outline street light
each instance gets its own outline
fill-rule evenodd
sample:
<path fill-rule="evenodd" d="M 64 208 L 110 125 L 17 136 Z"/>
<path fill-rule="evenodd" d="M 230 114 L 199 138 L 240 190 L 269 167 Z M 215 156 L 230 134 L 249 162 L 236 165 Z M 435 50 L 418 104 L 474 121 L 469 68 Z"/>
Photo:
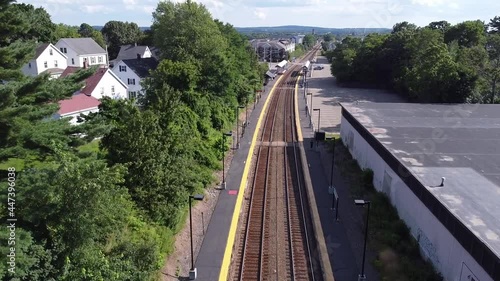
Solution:
<path fill-rule="evenodd" d="M 313 111 L 318 111 L 318 127 L 317 132 L 320 132 L 320 109 L 313 109 Z M 311 117 L 312 119 L 312 116 Z"/>
<path fill-rule="evenodd" d="M 240 148 L 239 137 L 240 137 L 239 134 L 239 109 L 242 108 L 246 108 L 243 106 L 238 106 L 236 109 L 237 114 L 236 118 L 237 124 L 236 123 L 237 127 L 237 146 L 238 150 Z"/>
<path fill-rule="evenodd" d="M 197 276 L 197 271 L 195 267 L 194 266 L 194 261 L 193 244 L 192 225 L 192 218 L 191 203 L 191 199 L 202 201 L 205 195 L 201 194 L 197 194 L 195 195 L 190 195 L 189 198 L 189 205 L 190 225 L 190 230 L 191 250 L 191 268 L 189 272 L 189 279 L 191 280 L 195 280 Z"/>
<path fill-rule="evenodd" d="M 221 187 L 222 189 L 226 189 L 225 172 L 225 136 L 232 136 L 232 132 L 231 131 L 227 133 L 222 133 L 222 147 L 223 155 L 222 159 L 223 169 L 223 175 Z"/>
<path fill-rule="evenodd" d="M 312 98 L 313 96 L 311 92 L 310 92 L 306 94 L 306 96 L 310 95 L 311 97 L 311 102 L 309 106 L 307 104 L 307 100 L 306 103 L 306 117 L 309 113 L 309 115 L 313 114 L 309 112 L 309 108 L 312 108 Z M 312 124 L 312 121 L 311 122 Z"/>
<path fill-rule="evenodd" d="M 358 281 L 366 280 L 366 277 L 364 272 L 364 268 L 366 252 L 367 239 L 368 231 L 368 224 L 370 205 L 370 201 L 362 200 L 363 199 L 359 199 L 355 200 L 355 205 L 360 206 L 368 205 L 367 209 L 366 220 L 365 231 L 364 246 L 362 262 L 362 268 L 361 273 L 358 277 Z"/>

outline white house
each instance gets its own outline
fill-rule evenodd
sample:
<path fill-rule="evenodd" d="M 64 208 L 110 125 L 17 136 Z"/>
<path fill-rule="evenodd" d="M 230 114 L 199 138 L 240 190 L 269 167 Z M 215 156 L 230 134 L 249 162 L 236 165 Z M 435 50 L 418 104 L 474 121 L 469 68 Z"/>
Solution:
<path fill-rule="evenodd" d="M 50 73 L 52 78 L 56 78 L 59 77 L 67 66 L 67 57 L 57 48 L 53 45 L 49 43 L 41 43 L 36 49 L 34 58 L 24 65 L 21 70 L 25 75 L 30 76 L 36 76 L 42 73 Z"/>
<path fill-rule="evenodd" d="M 85 86 L 78 92 L 99 99 L 105 96 L 117 99 L 124 99 L 128 97 L 127 92 L 128 87 L 119 79 L 109 68 L 105 68 L 101 67 L 96 70 L 96 72 L 85 80 Z M 81 68 L 77 67 L 73 67 L 69 66 L 61 75 L 61 79 L 75 72 Z"/>
<path fill-rule="evenodd" d="M 61 52 L 67 56 L 67 65 L 70 66 L 83 67 L 86 60 L 89 66 L 96 65 L 107 65 L 108 61 L 107 54 L 105 50 L 100 46 L 91 38 L 62 38 L 55 45 Z"/>
<path fill-rule="evenodd" d="M 78 118 L 81 114 L 86 115 L 90 113 L 99 112 L 98 107 L 100 104 L 99 100 L 91 96 L 86 95 L 82 93 L 74 94 L 70 99 L 59 101 L 60 108 L 55 117 L 56 119 L 63 118 L 69 118 L 70 124 L 74 125 L 78 125 Z"/>
<path fill-rule="evenodd" d="M 128 88 L 128 98 L 136 98 L 138 94 L 142 91 L 142 87 L 140 82 L 149 75 L 149 71 L 157 68 L 158 62 L 154 57 L 150 57 L 148 58 L 124 59 L 125 60 L 118 61 L 112 70 L 121 80 L 123 83 L 127 84 Z"/>

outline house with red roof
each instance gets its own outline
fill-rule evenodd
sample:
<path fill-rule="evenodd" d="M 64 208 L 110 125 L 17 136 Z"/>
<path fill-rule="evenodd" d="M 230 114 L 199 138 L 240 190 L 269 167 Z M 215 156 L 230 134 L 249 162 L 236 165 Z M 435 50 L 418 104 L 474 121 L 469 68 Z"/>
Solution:
<path fill-rule="evenodd" d="M 77 124 L 78 116 L 82 114 L 86 115 L 93 112 L 97 112 L 100 102 L 99 100 L 104 97 L 109 97 L 115 99 L 127 99 L 127 87 L 109 68 L 103 67 L 99 67 L 93 75 L 87 78 L 84 82 L 84 86 L 70 98 L 59 102 L 60 109 L 55 117 L 60 118 L 70 117 L 70 124 Z M 61 75 L 60 78 L 66 77 L 81 69 L 80 67 L 76 67 L 68 66 Z M 84 64 L 84 68 L 86 68 L 87 64 Z"/>
<path fill-rule="evenodd" d="M 112 72 L 109 68 L 103 67 L 99 67 L 93 75 L 87 78 L 84 83 L 84 87 L 78 92 L 95 98 L 100 99 L 104 96 L 116 99 L 125 99 L 128 97 L 127 92 L 128 86 L 120 80 L 117 75 Z M 62 78 L 66 77 L 83 68 L 78 67 L 68 66 L 60 76 Z M 84 63 L 84 68 L 88 67 Z"/>
<path fill-rule="evenodd" d="M 86 115 L 99 111 L 98 106 L 100 105 L 100 101 L 94 97 L 79 93 L 73 96 L 69 99 L 59 101 L 60 108 L 55 117 L 58 119 L 61 118 L 69 118 L 70 124 L 74 125 L 78 124 L 78 118 L 81 114 Z"/>
<path fill-rule="evenodd" d="M 67 58 L 58 48 L 53 45 L 49 43 L 42 43 L 37 46 L 34 57 L 21 68 L 21 70 L 25 75 L 30 76 L 36 76 L 42 73 L 49 73 L 51 76 L 51 78 L 58 78 L 61 74 L 67 67 Z"/>

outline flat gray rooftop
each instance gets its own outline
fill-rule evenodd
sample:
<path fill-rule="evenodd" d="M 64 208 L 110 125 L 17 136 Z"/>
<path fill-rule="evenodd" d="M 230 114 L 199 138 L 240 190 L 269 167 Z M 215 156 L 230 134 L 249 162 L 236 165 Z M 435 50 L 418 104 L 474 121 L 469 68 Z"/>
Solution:
<path fill-rule="evenodd" d="M 392 103 L 362 103 L 341 105 L 381 143 L 452 213 L 498 256 L 500 256 L 500 105 L 479 105 L 473 104 L 461 105 Z M 441 176 L 446 178 L 444 187 L 432 187 L 441 184 Z"/>

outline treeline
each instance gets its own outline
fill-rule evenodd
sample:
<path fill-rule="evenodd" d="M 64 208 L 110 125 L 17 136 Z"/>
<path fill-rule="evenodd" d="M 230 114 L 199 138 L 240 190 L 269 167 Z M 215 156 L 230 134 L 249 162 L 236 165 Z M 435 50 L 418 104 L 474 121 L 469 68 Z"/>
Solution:
<path fill-rule="evenodd" d="M 118 54 L 121 45 L 129 44 L 152 45 L 152 34 L 150 30 L 143 31 L 136 23 L 130 22 L 123 22 L 114 20 L 107 22 L 101 30 L 98 30 L 86 23 L 83 23 L 79 26 L 72 26 L 60 23 L 60 24 L 53 23 L 49 14 L 42 8 L 35 8 L 32 4 L 16 3 L 10 8 L 15 15 L 23 19 L 24 24 L 22 28 L 26 29 L 22 34 L 16 35 L 25 39 L 35 39 L 41 42 L 49 42 L 55 44 L 60 38 L 70 38 L 89 37 L 94 39 L 101 47 L 106 48 L 107 44 L 110 59 L 114 59 Z"/>
<path fill-rule="evenodd" d="M 332 64 L 331 71 L 339 83 L 353 83 L 387 88 L 400 94 L 411 101 L 422 102 L 455 103 L 499 103 L 497 84 L 500 80 L 500 17 L 496 17 L 486 25 L 480 21 L 466 21 L 452 26 L 447 21 L 433 22 L 423 28 L 407 22 L 396 24 L 390 34 L 370 34 L 362 39 L 350 37 L 344 38 L 341 44 L 337 44 L 335 49 L 326 53 Z"/>
<path fill-rule="evenodd" d="M 33 56 L 36 44 L 42 40 L 44 29 L 34 31 L 33 21 L 21 15 L 16 4 L 8 0 L 0 0 L 0 80 L 5 82 L 0 85 L 0 200 L 5 203 L 0 212 L 0 219 L 15 218 L 15 245 L 8 244 L 10 231 L 0 231 L 0 280 L 155 280 L 167 254 L 172 250 L 173 236 L 182 226 L 187 211 L 188 195 L 199 192 L 214 181 L 213 171 L 221 168 L 222 150 L 222 132 L 230 130 L 236 117 L 236 108 L 252 99 L 255 90 L 262 85 L 261 75 L 256 58 L 246 40 L 230 25 L 214 20 L 204 6 L 189 1 L 185 3 L 160 2 L 154 15 L 151 38 L 160 51 L 162 59 L 157 69 L 144 84 L 147 93 L 137 101 L 102 99 L 99 113 L 88 116 L 83 124 L 73 127 L 65 120 L 56 120 L 50 117 L 58 110 L 58 101 L 69 97 L 82 86 L 82 81 L 94 72 L 94 68 L 83 70 L 65 78 L 49 80 L 48 75 L 24 77 L 19 68 Z M 15 269 L 10 271 L 9 257 L 10 247 L 15 247 Z M 15 184 L 8 184 L 7 178 L 9 167 L 15 167 Z M 6 205 L 7 196 L 15 196 L 15 204 Z M 89 148 L 97 144 L 101 147 L 96 152 Z"/>

